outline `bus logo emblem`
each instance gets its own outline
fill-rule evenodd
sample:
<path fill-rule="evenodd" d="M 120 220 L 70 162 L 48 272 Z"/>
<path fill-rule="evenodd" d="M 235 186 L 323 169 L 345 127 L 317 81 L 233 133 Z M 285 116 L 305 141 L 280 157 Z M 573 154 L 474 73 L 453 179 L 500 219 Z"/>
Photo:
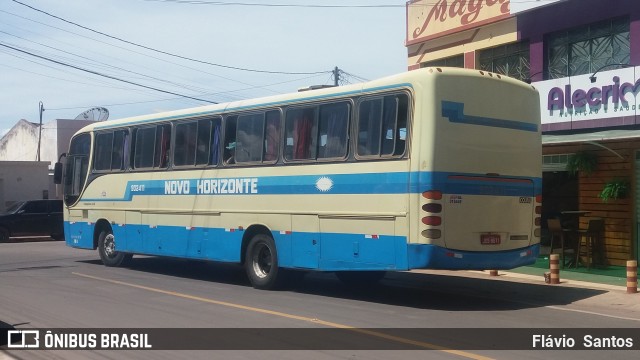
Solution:
<path fill-rule="evenodd" d="M 326 192 L 332 189 L 333 185 L 333 181 L 329 178 L 324 176 L 317 180 L 315 185 L 318 190 L 322 192 Z"/>

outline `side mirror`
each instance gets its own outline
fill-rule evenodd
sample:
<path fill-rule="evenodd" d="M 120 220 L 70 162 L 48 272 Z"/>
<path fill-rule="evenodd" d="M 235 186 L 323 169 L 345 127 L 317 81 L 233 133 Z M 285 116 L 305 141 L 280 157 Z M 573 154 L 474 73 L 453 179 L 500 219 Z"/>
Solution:
<path fill-rule="evenodd" d="M 61 184 L 62 182 L 62 174 L 63 166 L 61 162 L 56 162 L 54 166 L 54 183 L 57 184 Z"/>

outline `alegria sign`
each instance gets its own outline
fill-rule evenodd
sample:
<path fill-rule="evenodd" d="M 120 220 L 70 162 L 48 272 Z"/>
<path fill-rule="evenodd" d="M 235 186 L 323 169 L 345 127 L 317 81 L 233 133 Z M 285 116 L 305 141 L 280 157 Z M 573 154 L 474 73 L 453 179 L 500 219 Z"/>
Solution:
<path fill-rule="evenodd" d="M 609 124 L 601 121 L 593 127 L 613 126 L 625 124 L 634 124 L 637 110 L 637 99 L 640 92 L 640 76 L 636 76 L 635 68 L 625 68 L 598 73 L 596 82 L 592 83 L 589 74 L 537 82 L 533 84 L 540 92 L 542 123 L 550 123 L 571 122 L 612 118 L 624 118 L 624 120 L 616 120 Z"/>

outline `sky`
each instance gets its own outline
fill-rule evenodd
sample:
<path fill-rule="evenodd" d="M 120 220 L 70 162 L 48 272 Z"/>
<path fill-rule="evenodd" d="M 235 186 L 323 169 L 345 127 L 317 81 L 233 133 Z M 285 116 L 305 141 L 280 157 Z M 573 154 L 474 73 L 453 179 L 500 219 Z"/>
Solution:
<path fill-rule="evenodd" d="M 336 66 L 343 72 L 341 83 L 356 83 L 407 71 L 407 53 L 405 44 L 405 0 L 248 0 L 244 1 L 176 0 L 0 0 L 0 136 L 21 120 L 39 122 L 39 102 L 43 103 L 43 123 L 56 119 L 73 119 L 86 110 L 97 107 L 107 108 L 111 119 L 206 105 L 210 102 L 224 102 L 294 92 L 300 87 L 333 83 L 332 71 Z"/>

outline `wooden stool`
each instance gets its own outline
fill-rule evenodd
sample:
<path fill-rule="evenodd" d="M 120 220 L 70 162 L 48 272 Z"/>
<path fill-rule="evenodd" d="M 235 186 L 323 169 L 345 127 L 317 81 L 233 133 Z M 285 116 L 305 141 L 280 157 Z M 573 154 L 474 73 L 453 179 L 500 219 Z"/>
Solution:
<path fill-rule="evenodd" d="M 587 269 L 591 267 L 593 255 L 593 250 L 597 241 L 599 241 L 601 235 L 604 231 L 604 221 L 601 219 L 591 219 L 588 223 L 588 228 L 585 230 L 579 230 L 578 247 L 576 253 L 576 267 L 580 258 L 583 253 L 586 257 L 586 263 Z"/>

